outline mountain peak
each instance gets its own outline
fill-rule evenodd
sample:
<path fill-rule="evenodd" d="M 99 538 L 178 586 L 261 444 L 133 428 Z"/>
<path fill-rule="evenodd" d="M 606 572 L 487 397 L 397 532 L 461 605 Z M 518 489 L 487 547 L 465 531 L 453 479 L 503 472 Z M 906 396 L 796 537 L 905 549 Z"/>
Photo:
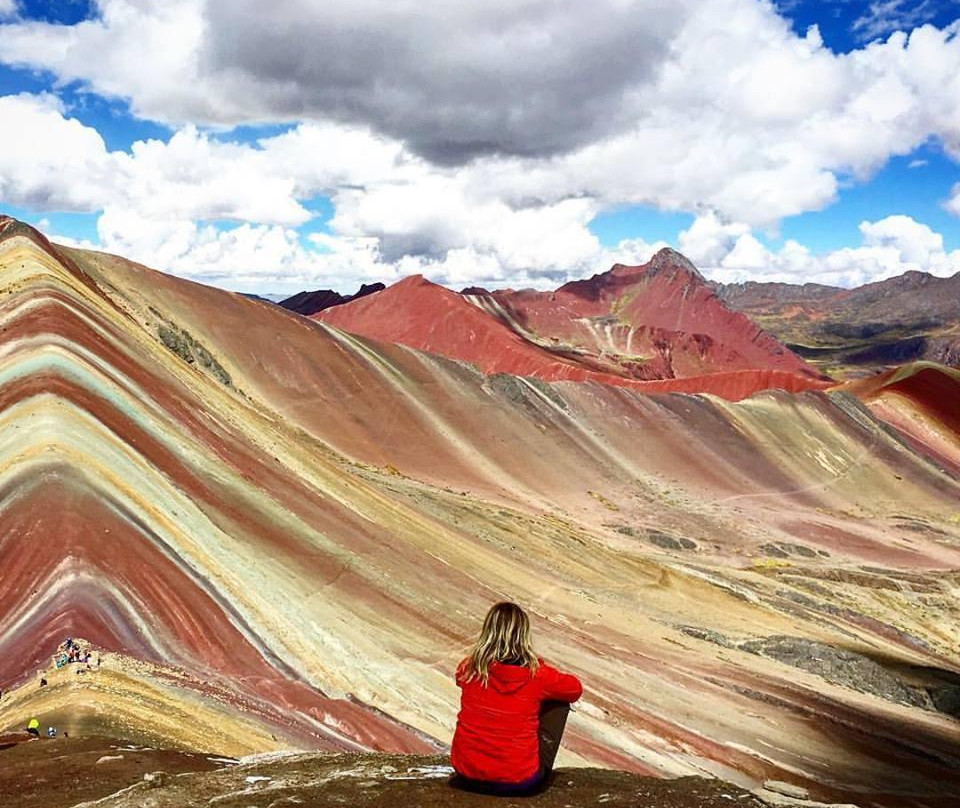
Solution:
<path fill-rule="evenodd" d="M 358 299 L 385 289 L 385 284 L 378 282 L 367 284 L 362 284 L 357 292 L 351 295 L 342 295 L 333 290 L 325 289 L 310 291 L 303 291 L 278 302 L 281 307 L 305 316 L 311 316 L 325 309 Z"/>
<path fill-rule="evenodd" d="M 24 237 L 33 242 L 41 249 L 51 254 L 56 253 L 57 260 L 65 260 L 57 252 L 56 248 L 43 233 L 30 224 L 4 214 L 0 214 L 0 242 L 19 236 Z"/>
<path fill-rule="evenodd" d="M 46 239 L 33 227 L 23 222 L 5 214 L 0 214 L 0 240 L 4 240 L 12 237 L 16 235 L 25 235 L 34 240 L 39 240 L 46 243 Z"/>
<path fill-rule="evenodd" d="M 681 253 L 669 247 L 664 247 L 657 251 L 652 257 L 646 266 L 650 274 L 655 274 L 668 269 L 682 269 L 704 282 L 704 277 L 691 261 Z"/>

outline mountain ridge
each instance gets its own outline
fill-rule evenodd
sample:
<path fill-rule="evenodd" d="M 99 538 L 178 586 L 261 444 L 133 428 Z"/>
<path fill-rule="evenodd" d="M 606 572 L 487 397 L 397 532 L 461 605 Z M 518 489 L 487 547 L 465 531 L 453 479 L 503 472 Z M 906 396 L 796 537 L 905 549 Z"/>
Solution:
<path fill-rule="evenodd" d="M 343 304 L 376 292 L 381 291 L 385 288 L 385 284 L 378 282 L 367 284 L 362 284 L 356 293 L 349 295 L 342 295 L 332 290 L 303 291 L 277 301 L 277 305 L 305 316 L 310 316 L 330 307 Z"/>
<path fill-rule="evenodd" d="M 960 365 L 960 272 L 945 278 L 917 271 L 909 271 L 901 275 L 850 289 L 812 285 L 768 284 L 753 282 L 726 285 L 714 284 L 719 296 L 754 319 L 825 371 L 845 376 L 860 376 L 880 371 L 903 362 L 929 360 L 948 365 Z"/>
<path fill-rule="evenodd" d="M 701 284 L 711 290 L 725 306 L 750 318 L 759 331 L 767 333 L 787 351 L 795 352 L 814 367 L 813 375 L 863 376 L 902 362 L 928 360 L 950 365 L 960 365 L 960 284 L 960 272 L 946 279 L 913 269 L 893 278 L 848 288 L 812 283 L 797 284 L 756 281 L 726 284 L 706 280 L 689 260 L 671 248 L 660 249 L 645 266 L 615 265 L 609 270 L 565 283 L 552 292 L 506 289 L 490 291 L 478 286 L 466 287 L 459 293 L 480 305 L 529 342 L 556 354 L 562 363 L 570 358 L 593 371 L 642 380 L 691 376 L 705 371 L 693 361 L 674 369 L 672 352 L 666 349 L 675 340 L 686 341 L 678 354 L 696 356 L 710 351 L 689 323 L 678 322 L 676 311 L 647 312 L 643 326 L 658 332 L 628 337 L 628 347 L 581 333 L 569 344 L 572 328 L 555 323 L 547 329 L 567 333 L 543 335 L 534 332 L 531 316 L 543 327 L 543 317 L 529 311 L 530 306 L 543 308 L 542 298 L 566 295 L 592 303 L 628 289 L 644 279 L 672 273 L 688 281 L 678 285 L 687 291 Z M 623 326 L 620 311 L 590 311 L 602 329 Z M 323 309 L 350 302 L 338 296 Z M 350 329 L 343 314 L 330 316 Z M 378 337 L 389 340 L 390 334 L 382 327 Z M 579 319 L 584 312 L 573 312 L 571 319 Z M 633 353 L 634 342 L 645 351 Z M 443 347 L 434 345 L 432 351 L 444 353 Z M 745 361 L 740 357 L 729 357 L 735 363 Z M 414 344 L 425 346 L 422 338 Z M 896 309 L 901 302 L 906 311 Z"/>
<path fill-rule="evenodd" d="M 586 380 L 650 390 L 671 390 L 669 383 L 643 387 L 648 382 L 678 381 L 677 390 L 697 391 L 690 378 L 702 378 L 701 391 L 741 397 L 773 385 L 792 390 L 826 387 L 830 382 L 741 315 L 728 309 L 715 295 L 697 269 L 679 253 L 664 248 L 645 265 L 634 267 L 620 265 L 587 279 L 568 282 L 553 292 L 472 290 L 459 296 L 484 314 L 484 319 L 460 305 L 451 291 L 423 279 L 406 279 L 364 300 L 332 307 L 317 314 L 316 318 L 354 333 L 402 344 L 477 364 L 485 372 L 508 372 L 550 380 L 565 379 Z M 755 384 L 727 386 L 722 379 L 734 372 L 742 381 L 744 372 L 755 373 Z"/>

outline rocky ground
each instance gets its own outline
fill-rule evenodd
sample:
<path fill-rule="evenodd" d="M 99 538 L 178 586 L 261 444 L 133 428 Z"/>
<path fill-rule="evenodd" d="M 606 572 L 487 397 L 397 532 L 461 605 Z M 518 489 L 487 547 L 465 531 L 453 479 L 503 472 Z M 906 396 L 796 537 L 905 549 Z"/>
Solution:
<path fill-rule="evenodd" d="M 185 808 L 213 806 L 220 808 L 282 808 L 286 806 L 398 806 L 431 808 L 435 806 L 534 806 L 573 808 L 596 805 L 659 808 L 767 808 L 770 804 L 820 805 L 769 792 L 770 803 L 723 781 L 689 777 L 672 780 L 656 779 L 623 772 L 594 769 L 560 769 L 545 792 L 526 798 L 493 797 L 456 791 L 449 786 L 450 769 L 446 758 L 367 754 L 267 753 L 238 760 L 199 754 L 143 748 L 101 738 L 26 741 L 21 737 L 0 738 L 0 804 L 14 808 L 89 808 Z"/>
<path fill-rule="evenodd" d="M 31 740 L 25 734 L 0 736 L 0 804 L 6 808 L 63 808 L 98 800 L 143 780 L 144 773 L 163 770 L 171 776 L 187 772 L 202 773 L 221 767 L 225 764 L 202 754 L 134 747 L 123 742 L 96 738 L 66 738 Z"/>

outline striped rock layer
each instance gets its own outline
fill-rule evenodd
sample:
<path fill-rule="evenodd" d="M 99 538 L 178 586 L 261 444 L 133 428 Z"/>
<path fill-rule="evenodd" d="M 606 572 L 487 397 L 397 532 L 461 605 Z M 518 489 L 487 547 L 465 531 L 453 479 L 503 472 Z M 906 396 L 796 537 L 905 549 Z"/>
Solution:
<path fill-rule="evenodd" d="M 960 725 L 944 707 L 960 667 L 960 476 L 956 413 L 942 399 L 960 392 L 956 373 L 925 365 L 866 389 L 762 393 L 736 403 L 705 395 L 649 395 L 621 386 L 484 374 L 472 365 L 356 336 L 253 300 L 164 275 L 116 257 L 53 246 L 37 233 L 7 218 L 0 223 L 0 682 L 0 730 L 21 726 L 29 714 L 72 717 L 88 728 L 108 723 L 163 743 L 235 754 L 285 747 L 429 752 L 449 742 L 459 702 L 451 676 L 491 602 L 509 597 L 530 609 L 541 654 L 582 677 L 587 693 L 571 720 L 562 760 L 664 775 L 712 774 L 750 787 L 768 778 L 800 784 L 819 798 L 855 800 L 866 793 L 878 805 L 949 805 L 960 784 Z M 35 676 L 64 636 L 81 636 L 104 651 L 104 670 L 36 688 Z"/>

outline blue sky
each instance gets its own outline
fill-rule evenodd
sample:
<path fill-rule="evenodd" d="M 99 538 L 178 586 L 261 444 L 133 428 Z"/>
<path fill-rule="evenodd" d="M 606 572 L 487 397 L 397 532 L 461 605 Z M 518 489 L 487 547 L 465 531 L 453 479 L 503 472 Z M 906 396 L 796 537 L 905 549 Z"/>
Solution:
<path fill-rule="evenodd" d="M 132 22 L 119 0 L 0 0 L 0 100 L 30 134 L 0 136 L 0 208 L 65 240 L 121 253 L 182 275 L 245 291 L 274 292 L 324 285 L 347 290 L 363 281 L 392 280 L 416 270 L 448 284 L 548 286 L 603 269 L 614 260 L 641 261 L 661 243 L 679 247 L 717 279 L 813 280 L 849 285 L 915 268 L 946 274 L 960 270 L 960 120 L 949 112 L 956 81 L 918 78 L 906 62 L 957 75 L 959 1 L 721 0 L 714 21 L 702 4 L 678 2 L 677 18 L 653 25 L 639 12 L 624 18 L 621 4 L 599 0 L 591 17 L 535 21 L 551 45 L 585 49 L 537 73 L 525 59 L 504 57 L 505 47 L 478 54 L 443 53 L 430 76 L 407 56 L 413 32 L 450 22 L 440 18 L 395 19 L 392 30 L 360 13 L 343 31 L 312 4 L 288 25 L 258 22 L 254 3 L 144 0 Z M 497 31 L 506 44 L 525 5 L 465 2 L 455 35 Z M 626 24 L 649 38 L 643 64 L 631 49 L 644 42 L 619 33 Z M 354 63 L 357 28 L 373 46 L 367 60 Z M 326 64 L 313 47 L 321 44 L 349 55 Z M 721 35 L 696 42 L 712 25 Z M 183 54 L 168 53 L 172 36 Z M 764 47 L 743 51 L 750 38 Z"/>
<path fill-rule="evenodd" d="M 956 0 L 909 0 L 872 2 L 857 0 L 775 0 L 774 4 L 798 34 L 803 35 L 812 24 L 818 27 L 826 45 L 834 51 L 844 53 L 857 49 L 872 39 L 901 30 L 909 30 L 915 26 L 928 23 L 941 27 L 948 25 L 957 19 L 960 5 Z"/>

